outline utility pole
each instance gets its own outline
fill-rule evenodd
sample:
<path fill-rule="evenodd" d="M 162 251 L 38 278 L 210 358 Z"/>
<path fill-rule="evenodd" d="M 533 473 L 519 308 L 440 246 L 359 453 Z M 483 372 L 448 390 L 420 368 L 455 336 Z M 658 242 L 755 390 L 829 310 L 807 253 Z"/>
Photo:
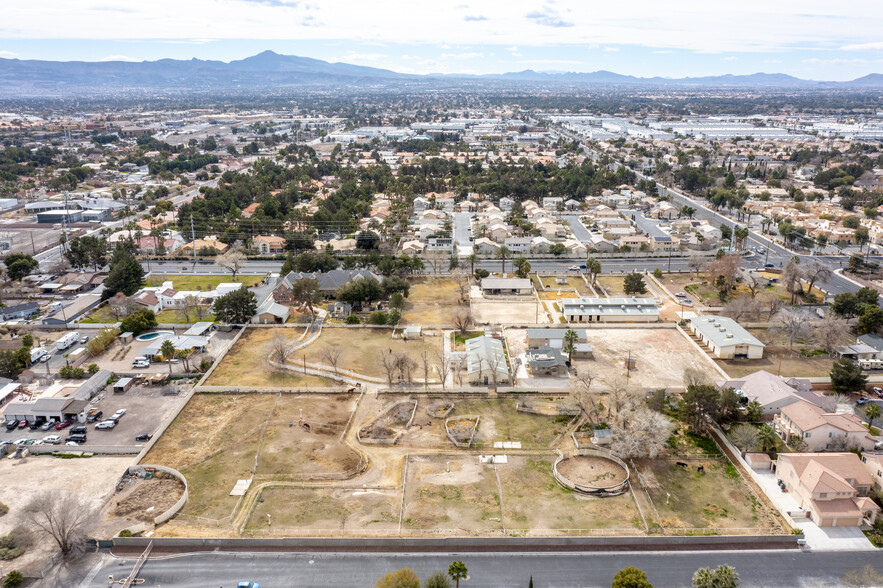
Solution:
<path fill-rule="evenodd" d="M 195 239 L 195 234 L 193 218 L 191 213 L 190 217 L 191 231 L 192 243 L 194 268 L 197 260 L 196 244 Z"/>

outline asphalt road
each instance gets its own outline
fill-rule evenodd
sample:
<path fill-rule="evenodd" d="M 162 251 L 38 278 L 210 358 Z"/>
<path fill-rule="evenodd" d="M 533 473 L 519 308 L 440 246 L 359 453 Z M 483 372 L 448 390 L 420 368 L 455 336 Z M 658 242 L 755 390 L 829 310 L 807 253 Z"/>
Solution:
<path fill-rule="evenodd" d="M 461 587 L 502 588 L 526 587 L 532 575 L 535 588 L 609 587 L 616 572 L 626 566 L 635 566 L 645 571 L 650 582 L 657 588 L 689 586 L 695 569 L 726 564 L 733 565 L 740 577 L 742 587 L 831 587 L 840 585 L 840 578 L 846 571 L 871 564 L 883 573 L 883 560 L 878 553 L 861 552 L 740 551 L 736 552 L 527 554 L 511 553 L 479 554 L 312 554 L 200 553 L 147 561 L 138 574 L 144 587 L 183 588 L 234 588 L 239 581 L 259 582 L 261 588 L 304 587 L 364 588 L 370 586 L 383 574 L 402 568 L 411 568 L 423 579 L 436 570 L 445 570 L 453 560 L 462 560 L 469 570 L 469 578 L 461 582 Z M 129 575 L 135 559 L 120 559 L 102 568 L 86 587 L 107 588 L 109 574 L 118 580 Z"/>

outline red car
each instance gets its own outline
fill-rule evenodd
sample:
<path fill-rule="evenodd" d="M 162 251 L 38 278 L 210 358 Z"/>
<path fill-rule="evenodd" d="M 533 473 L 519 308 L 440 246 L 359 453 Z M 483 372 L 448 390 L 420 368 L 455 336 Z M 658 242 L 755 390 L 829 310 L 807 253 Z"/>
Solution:
<path fill-rule="evenodd" d="M 24 429 L 28 426 L 28 422 L 26 419 L 22 419 L 18 425 L 18 429 Z"/>
<path fill-rule="evenodd" d="M 56 430 L 61 430 L 69 427 L 72 425 L 72 421 L 68 420 L 63 422 L 58 423 L 55 427 Z"/>

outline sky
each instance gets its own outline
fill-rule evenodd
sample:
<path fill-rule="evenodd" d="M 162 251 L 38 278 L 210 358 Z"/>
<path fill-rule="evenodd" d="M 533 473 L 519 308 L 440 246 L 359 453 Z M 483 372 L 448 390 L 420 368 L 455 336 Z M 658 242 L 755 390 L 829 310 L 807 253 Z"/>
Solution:
<path fill-rule="evenodd" d="M 0 19 L 0 58 L 99 61 L 103 60 L 208 59 L 227 61 L 248 57 L 264 50 L 389 69 L 406 73 L 500 73 L 525 70 L 586 72 L 608 70 L 627 75 L 677 77 L 764 72 L 785 73 L 808 79 L 841 81 L 883 71 L 883 0 L 743 0 L 731 4 L 712 0 L 388 0 L 32 0 L 23 2 L 5 0 Z"/>

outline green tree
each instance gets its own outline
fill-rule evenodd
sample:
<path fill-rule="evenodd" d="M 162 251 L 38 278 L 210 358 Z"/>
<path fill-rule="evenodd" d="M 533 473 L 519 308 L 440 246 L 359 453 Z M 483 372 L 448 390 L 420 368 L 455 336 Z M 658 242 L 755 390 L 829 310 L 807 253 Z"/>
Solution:
<path fill-rule="evenodd" d="M 769 425 L 760 425 L 758 429 L 757 434 L 758 443 L 762 451 L 770 451 L 775 449 L 778 443 L 778 436 L 773 428 Z"/>
<path fill-rule="evenodd" d="M 360 231 L 356 237 L 356 248 L 364 250 L 377 249 L 379 245 L 379 236 L 375 233 L 371 231 Z"/>
<path fill-rule="evenodd" d="M 611 588 L 653 588 L 647 577 L 645 572 L 635 567 L 630 566 L 620 570 L 614 578 L 612 583 Z"/>
<path fill-rule="evenodd" d="M 123 332 L 130 332 L 137 335 L 149 329 L 157 326 L 157 321 L 155 313 L 151 309 L 142 308 L 132 313 L 121 321 L 120 326 Z"/>
<path fill-rule="evenodd" d="M 468 574 L 467 566 L 461 561 L 455 561 L 450 564 L 448 571 L 448 575 L 454 580 L 456 584 L 456 588 L 459 588 L 459 580 L 467 578 Z"/>
<path fill-rule="evenodd" d="M 360 306 L 365 303 L 380 299 L 383 293 L 380 283 L 372 277 L 353 280 L 340 286 L 335 293 L 335 298 L 339 301 Z"/>
<path fill-rule="evenodd" d="M 577 332 L 569 328 L 565 333 L 563 337 L 563 344 L 562 350 L 568 354 L 568 362 L 572 362 L 572 355 L 575 350 L 575 346 L 579 338 Z"/>
<path fill-rule="evenodd" d="M 172 370 L 171 361 L 175 356 L 176 352 L 174 345 L 170 339 L 165 339 L 161 345 L 160 350 L 164 360 L 167 361 L 170 375 L 172 374 Z"/>
<path fill-rule="evenodd" d="M 474 275 L 475 271 L 475 270 L 474 266 L 476 261 L 478 261 L 478 257 L 477 253 L 473 252 L 467 258 L 470 263 L 470 273 Z"/>
<path fill-rule="evenodd" d="M 484 279 L 490 275 L 489 271 L 483 268 L 477 268 L 473 273 L 474 277 L 478 280 Z"/>
<path fill-rule="evenodd" d="M 597 276 L 601 273 L 602 267 L 601 262 L 594 258 L 588 258 L 586 264 L 587 270 L 590 272 L 592 279 L 593 286 L 596 282 Z"/>
<path fill-rule="evenodd" d="M 30 255 L 22 253 L 14 253 L 4 257 L 3 262 L 6 267 L 7 277 L 12 281 L 18 281 L 29 275 L 39 266 L 39 262 Z"/>
<path fill-rule="evenodd" d="M 566 249 L 565 245 L 562 243 L 553 243 L 549 248 L 549 252 L 557 257 L 565 253 Z"/>
<path fill-rule="evenodd" d="M 442 571 L 435 571 L 423 581 L 423 588 L 451 588 L 451 582 L 447 575 Z"/>
<path fill-rule="evenodd" d="M 140 289 L 144 276 L 144 270 L 133 254 L 126 249 L 118 245 L 110 262 L 110 270 L 104 284 L 104 289 L 102 293 L 102 300 L 106 300 L 112 297 L 118 292 L 123 292 L 126 296 L 131 296 Z"/>
<path fill-rule="evenodd" d="M 420 588 L 420 582 L 419 578 L 415 572 L 407 567 L 387 574 L 381 577 L 376 583 L 375 588 Z"/>
<path fill-rule="evenodd" d="M 31 348 L 34 344 L 34 340 L 32 335 L 30 334 L 26 334 L 22 336 L 22 346 L 25 347 Z"/>
<path fill-rule="evenodd" d="M 257 309 L 257 302 L 254 293 L 243 287 L 215 299 L 214 308 L 217 318 L 227 323 L 242 324 L 247 323 L 255 313 Z"/>
<path fill-rule="evenodd" d="M 841 358 L 835 362 L 829 375 L 831 380 L 832 388 L 836 393 L 848 393 L 864 389 L 867 383 L 867 377 L 863 375 L 861 367 L 857 364 L 846 358 Z"/>
<path fill-rule="evenodd" d="M 755 400 L 748 403 L 746 407 L 745 416 L 746 420 L 750 422 L 756 422 L 761 420 L 763 415 L 763 406 L 757 401 Z"/>
<path fill-rule="evenodd" d="M 92 265 L 96 271 L 107 263 L 107 243 L 105 239 L 92 236 L 73 237 L 68 243 L 65 256 L 74 268 L 83 268 L 88 265 Z"/>
<path fill-rule="evenodd" d="M 627 294 L 645 294 L 647 290 L 643 275 L 639 273 L 628 273 L 624 279 L 624 292 Z"/>
<path fill-rule="evenodd" d="M 854 237 L 855 243 L 859 245 L 860 249 L 859 250 L 861 253 L 862 247 L 869 242 L 870 238 L 869 231 L 867 227 L 862 227 L 857 228 L 854 232 Z"/>
<path fill-rule="evenodd" d="M 692 586 L 696 588 L 738 588 L 739 584 L 739 578 L 734 567 L 727 565 L 721 565 L 714 569 L 706 568 L 701 568 L 694 573 L 692 580 Z"/>
<path fill-rule="evenodd" d="M 695 432 L 704 430 L 707 417 L 716 420 L 719 400 L 719 392 L 715 386 L 710 384 L 695 384 L 687 387 L 681 399 L 679 410 L 681 418 L 688 423 Z"/>
<path fill-rule="evenodd" d="M 401 293 L 395 292 L 390 296 L 389 300 L 389 304 L 390 308 L 400 310 L 404 308 L 404 298 Z"/>
<path fill-rule="evenodd" d="M 21 354 L 16 350 L 5 349 L 0 351 L 0 377 L 11 379 L 15 379 L 22 371 L 28 367 L 27 363 L 23 362 Z M 28 361 L 30 358 L 29 351 L 28 353 Z"/>
<path fill-rule="evenodd" d="M 854 230 L 860 227 L 860 220 L 858 216 L 853 215 L 849 215 L 843 218 L 842 223 L 844 227 L 849 229 Z"/>
<path fill-rule="evenodd" d="M 883 324 L 883 309 L 881 309 L 877 306 L 867 306 L 857 322 L 855 326 L 857 336 L 876 332 Z"/>
<path fill-rule="evenodd" d="M 502 264 L 501 273 L 505 274 L 506 272 L 505 268 L 506 264 L 506 260 L 511 254 L 510 250 L 504 245 L 500 246 L 496 253 L 497 257 L 502 260 Z"/>
<path fill-rule="evenodd" d="M 22 573 L 16 570 L 11 570 L 3 579 L 3 584 L 4 588 L 16 588 L 22 584 L 24 580 L 24 577 Z"/>
<path fill-rule="evenodd" d="M 306 306 L 310 312 L 311 316 L 314 314 L 314 305 L 319 303 L 322 297 L 318 280 L 311 278 L 306 278 L 293 282 L 291 290 L 292 300 L 302 306 Z"/>
<path fill-rule="evenodd" d="M 285 260 L 280 271 L 280 276 L 286 276 L 291 272 L 295 271 L 296 266 L 296 262 L 293 254 L 289 252 L 286 255 Z"/>
<path fill-rule="evenodd" d="M 531 268 L 530 262 L 524 257 L 518 257 L 513 263 L 517 276 L 521 278 L 527 278 Z"/>
<path fill-rule="evenodd" d="M 881 410 L 877 404 L 873 404 L 873 403 L 866 406 L 864 411 L 869 421 L 869 424 L 873 426 L 876 419 L 878 419 L 881 415 Z"/>

